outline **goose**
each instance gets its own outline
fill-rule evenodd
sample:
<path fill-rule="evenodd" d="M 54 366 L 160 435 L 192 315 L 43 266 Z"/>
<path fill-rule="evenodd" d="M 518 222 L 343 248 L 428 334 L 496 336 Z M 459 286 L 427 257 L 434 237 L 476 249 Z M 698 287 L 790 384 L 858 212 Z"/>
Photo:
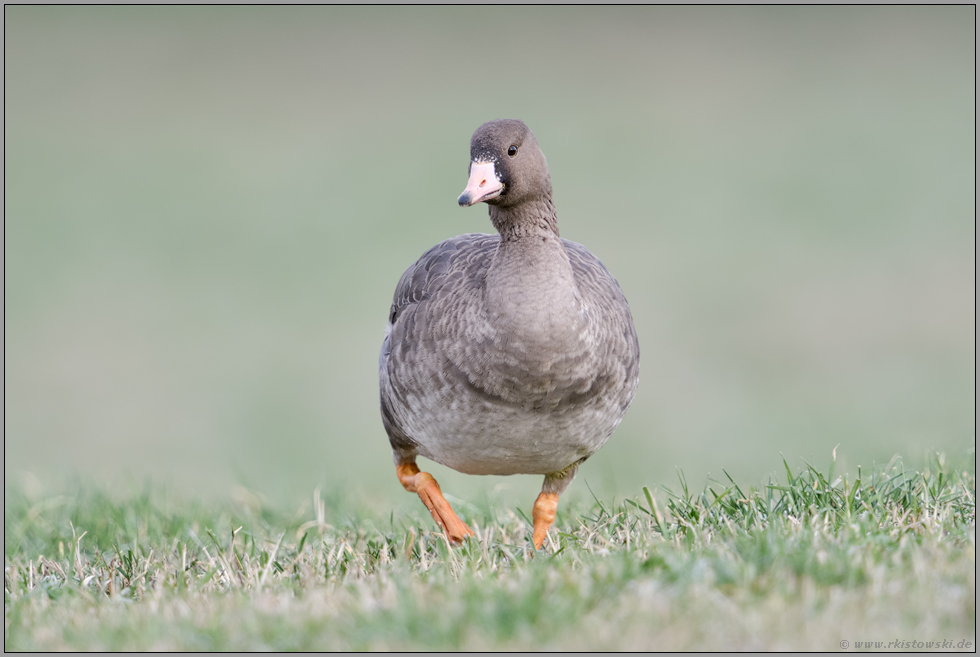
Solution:
<path fill-rule="evenodd" d="M 457 203 L 463 208 L 486 202 L 496 234 L 471 233 L 450 238 L 429 249 L 403 273 L 396 287 L 379 360 L 381 417 L 392 448 L 397 477 L 407 492 L 416 492 L 452 544 L 461 543 L 474 532 L 455 514 L 432 475 L 418 468 L 419 455 L 468 475 L 544 474 L 544 483 L 532 509 L 534 548 L 540 550 L 557 513 L 558 499 L 572 481 L 580 465 L 605 443 L 625 415 L 638 386 L 639 344 L 629 307 L 618 283 L 596 256 L 582 245 L 560 238 L 547 162 L 532 131 L 520 120 L 504 119 L 483 123 L 471 137 L 469 179 Z"/>

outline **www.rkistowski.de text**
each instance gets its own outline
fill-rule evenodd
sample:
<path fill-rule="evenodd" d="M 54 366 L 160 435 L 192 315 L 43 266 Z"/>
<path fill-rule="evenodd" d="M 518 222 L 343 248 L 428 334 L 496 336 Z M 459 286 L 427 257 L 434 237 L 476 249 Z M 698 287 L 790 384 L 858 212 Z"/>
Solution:
<path fill-rule="evenodd" d="M 920 649 L 924 650 L 937 649 L 950 649 L 975 650 L 975 643 L 971 640 L 955 640 L 947 639 L 943 640 L 923 641 L 915 640 L 873 641 L 856 641 L 852 644 L 854 649 Z M 841 640 L 840 645 L 841 649 L 848 649 L 852 647 L 849 640 Z"/>

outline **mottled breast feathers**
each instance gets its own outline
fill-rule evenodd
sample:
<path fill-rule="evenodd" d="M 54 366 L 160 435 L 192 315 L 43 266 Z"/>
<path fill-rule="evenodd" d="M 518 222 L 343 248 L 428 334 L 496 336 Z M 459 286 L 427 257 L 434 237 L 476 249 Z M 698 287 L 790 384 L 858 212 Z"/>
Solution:
<path fill-rule="evenodd" d="M 577 243 L 561 240 L 571 266 L 580 305 L 575 320 L 582 325 L 575 339 L 556 344 L 522 342 L 521 334 L 504 334 L 495 326 L 492 307 L 486 302 L 486 276 L 500 241 L 499 235 L 469 234 L 451 238 L 430 249 L 404 273 L 398 284 L 389 315 L 390 324 L 381 355 L 382 415 L 394 448 L 415 446 L 407 431 L 410 418 L 401 418 L 398 409 L 410 409 L 418 404 L 409 397 L 427 391 L 429 402 L 451 404 L 452 396 L 462 391 L 492 407 L 516 407 L 532 412 L 561 413 L 567 408 L 592 404 L 611 391 L 620 393 L 601 401 L 601 406 L 614 405 L 609 411 L 621 417 L 631 400 L 638 374 L 638 344 L 627 302 L 614 278 L 594 255 Z"/>

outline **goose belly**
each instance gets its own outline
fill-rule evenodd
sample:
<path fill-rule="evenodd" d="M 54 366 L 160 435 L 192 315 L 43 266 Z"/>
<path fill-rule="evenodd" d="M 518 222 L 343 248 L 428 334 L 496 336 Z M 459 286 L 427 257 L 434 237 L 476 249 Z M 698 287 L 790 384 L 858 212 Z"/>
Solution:
<path fill-rule="evenodd" d="M 595 403 L 548 412 L 471 400 L 463 401 L 457 399 L 439 408 L 430 408 L 424 420 L 410 429 L 420 454 L 463 473 L 494 475 L 523 474 L 546 474 L 561 470 L 588 457 L 602 446 L 622 419 L 623 413 L 607 404 Z"/>

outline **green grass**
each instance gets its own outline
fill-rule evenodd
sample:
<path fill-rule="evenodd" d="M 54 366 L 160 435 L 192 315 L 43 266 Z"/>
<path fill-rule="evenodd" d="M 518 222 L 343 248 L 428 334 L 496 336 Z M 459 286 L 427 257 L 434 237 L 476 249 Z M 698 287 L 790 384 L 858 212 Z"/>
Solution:
<path fill-rule="evenodd" d="M 692 491 L 681 474 L 679 489 L 642 490 L 632 499 L 565 504 L 543 552 L 529 545 L 529 524 L 520 510 L 485 508 L 462 514 L 477 533 L 463 548 L 451 549 L 426 516 L 389 513 L 337 495 L 315 498 L 292 513 L 270 510 L 247 495 L 221 505 L 189 502 L 165 491 L 149 490 L 120 499 L 96 487 L 81 484 L 65 495 L 46 497 L 8 490 L 5 499 L 5 650 L 164 650 L 633 649 L 838 649 L 844 639 L 853 651 L 858 641 L 975 641 L 975 460 L 956 468 L 938 454 L 926 470 L 907 470 L 900 460 L 850 474 L 790 468 L 757 489 L 725 480 Z"/>

